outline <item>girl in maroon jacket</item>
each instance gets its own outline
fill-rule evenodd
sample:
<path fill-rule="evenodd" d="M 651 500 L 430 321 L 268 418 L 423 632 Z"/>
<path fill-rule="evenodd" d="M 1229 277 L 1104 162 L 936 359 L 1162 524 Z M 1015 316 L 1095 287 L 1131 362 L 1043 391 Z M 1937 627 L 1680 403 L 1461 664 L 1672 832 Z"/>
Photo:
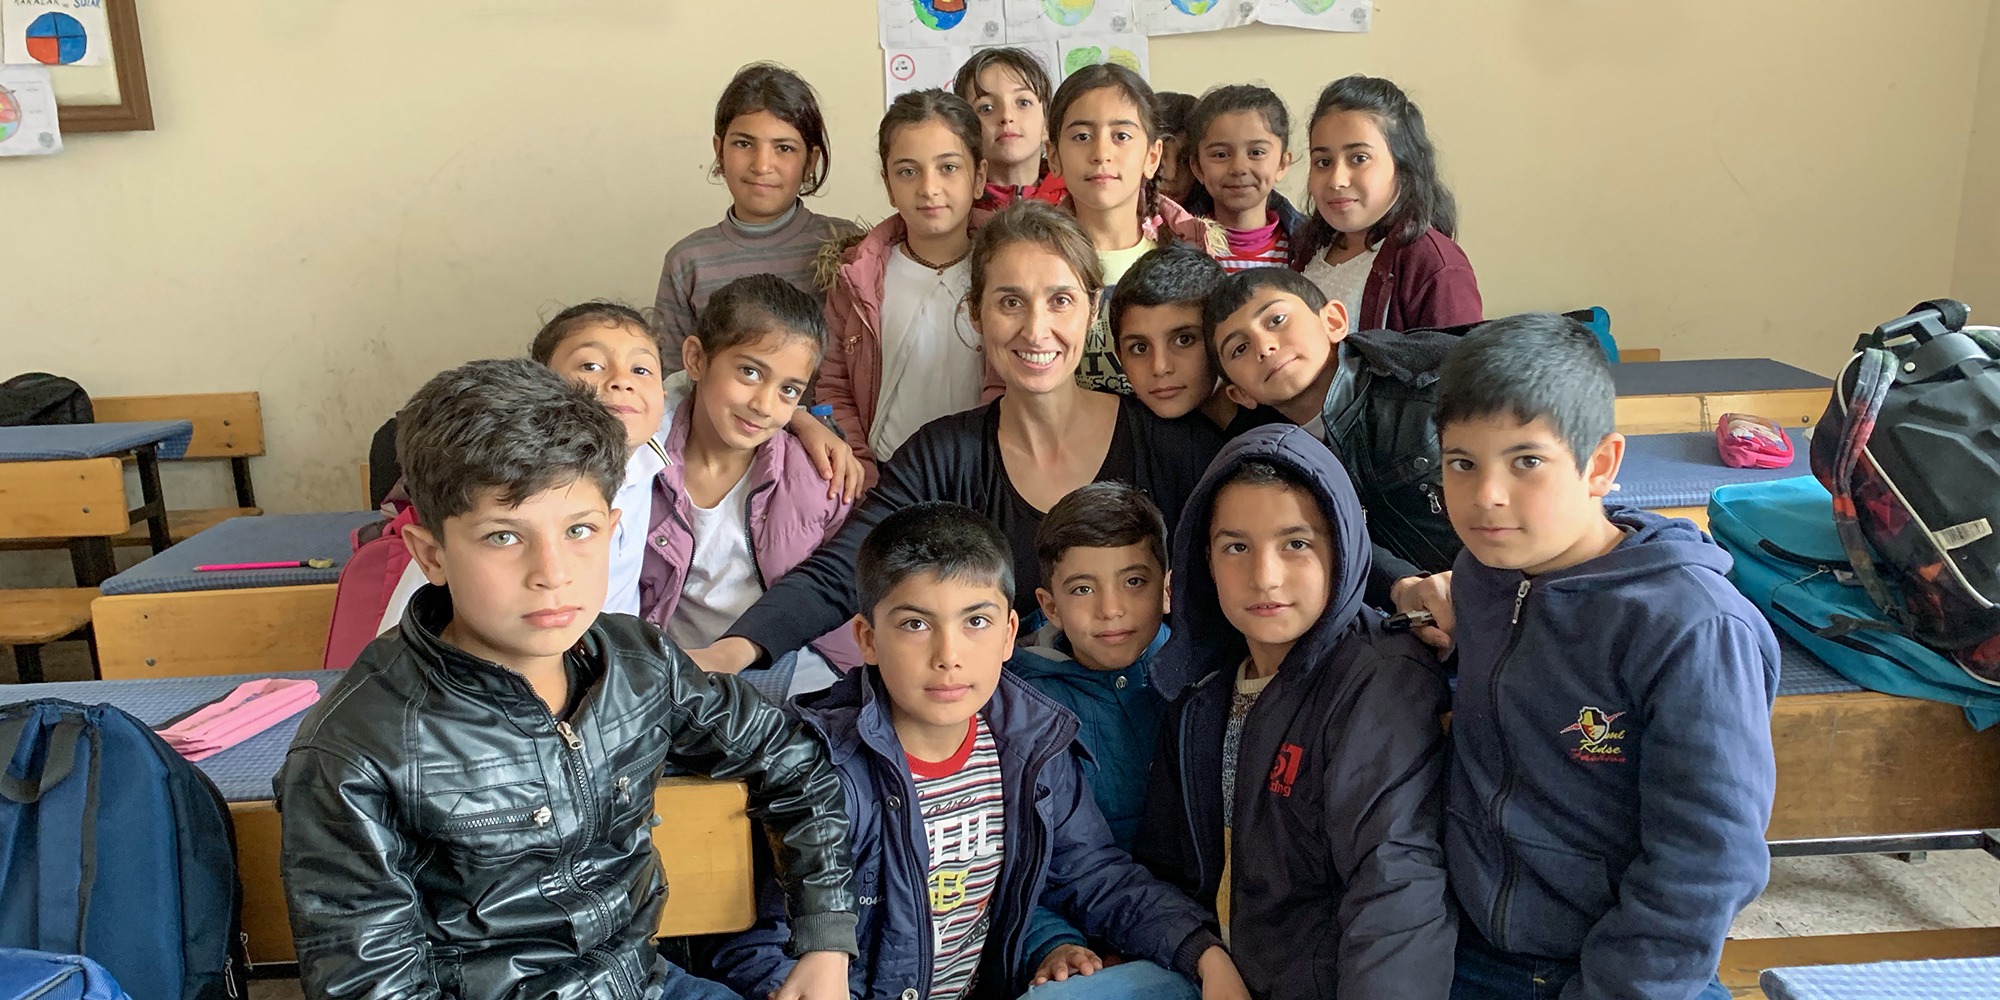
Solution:
<path fill-rule="evenodd" d="M 1481 299 L 1470 261 L 1452 238 L 1456 230 L 1455 202 L 1438 175 L 1435 150 L 1428 138 L 1421 113 L 1402 90 L 1386 79 L 1354 75 L 1330 83 L 1319 96 L 1309 127 L 1309 173 L 1307 191 L 1316 208 L 1311 221 L 1291 244 L 1292 265 L 1344 306 L 1351 329 L 1403 331 L 1454 326 L 1482 321 Z"/>

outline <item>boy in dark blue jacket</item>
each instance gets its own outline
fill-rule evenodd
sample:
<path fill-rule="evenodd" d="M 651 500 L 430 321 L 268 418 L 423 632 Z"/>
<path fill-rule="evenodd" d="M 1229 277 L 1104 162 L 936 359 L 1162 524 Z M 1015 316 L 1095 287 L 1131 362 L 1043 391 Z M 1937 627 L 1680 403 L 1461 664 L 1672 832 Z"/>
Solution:
<path fill-rule="evenodd" d="M 937 502 L 912 505 L 885 518 L 863 541 L 855 567 L 862 615 L 854 627 L 867 666 L 795 704 L 794 713 L 826 742 L 847 798 L 858 895 L 860 959 L 850 967 L 850 991 L 864 1000 L 1014 998 L 1028 987 L 1034 971 L 1023 951 L 1035 906 L 1046 906 L 1122 954 L 1142 960 L 1044 987 L 1077 997 L 1192 997 L 1196 978 L 1204 1000 L 1249 996 L 1202 909 L 1118 851 L 1088 790 L 1075 716 L 1002 669 L 1016 635 L 1011 550 L 996 526 L 968 508 Z M 712 961 L 719 978 L 748 997 L 762 997 L 783 982 L 791 965 L 784 911 L 774 884 L 760 886 L 760 923 L 721 945 Z"/>
<path fill-rule="evenodd" d="M 1777 682 L 1778 648 L 1765 618 L 1724 578 L 1732 560 L 1690 523 L 1601 502 L 1613 487 L 1624 447 L 1614 428 L 1614 389 L 1607 361 L 1587 330 L 1563 317 L 1533 314 L 1485 324 L 1453 351 L 1442 370 L 1438 416 L 1448 514 L 1465 545 L 1451 580 L 1458 659 L 1446 843 L 1450 882 L 1463 909 L 1454 999 L 1477 1000 L 1559 996 L 1564 1000 L 1727 998 L 1716 977 L 1720 949 L 1734 916 L 1761 892 L 1769 872 L 1764 839 L 1776 781 L 1768 718 Z"/>
<path fill-rule="evenodd" d="M 1450 988 L 1455 924 L 1440 847 L 1442 784 L 1448 753 L 1439 718 L 1448 705 L 1444 678 L 1429 650 L 1412 636 L 1386 632 L 1382 615 L 1362 605 L 1372 552 L 1359 500 L 1339 461 L 1305 429 L 1286 424 L 1258 428 L 1225 445 L 1188 502 L 1175 552 L 1172 588 L 1176 630 L 1154 665 L 1156 687 L 1174 699 L 1160 731 L 1143 827 L 1134 854 L 1157 873 L 1215 908 L 1242 976 L 1258 1000 L 1443 1000 Z"/>
<path fill-rule="evenodd" d="M 1120 481 L 1088 483 L 1059 500 L 1043 518 L 1034 538 L 1042 577 L 1035 596 L 1049 624 L 1019 643 L 1008 669 L 1079 718 L 1079 739 L 1094 763 L 1088 770 L 1092 793 L 1119 850 L 1129 852 L 1143 817 L 1149 767 L 1166 702 L 1150 684 L 1150 661 L 1170 635 L 1163 621 L 1166 599 L 1166 528 L 1160 511 L 1139 489 Z M 1026 950 L 1037 983 L 1103 967 L 1086 937 L 1050 909 L 1040 907 L 1029 928 Z"/>

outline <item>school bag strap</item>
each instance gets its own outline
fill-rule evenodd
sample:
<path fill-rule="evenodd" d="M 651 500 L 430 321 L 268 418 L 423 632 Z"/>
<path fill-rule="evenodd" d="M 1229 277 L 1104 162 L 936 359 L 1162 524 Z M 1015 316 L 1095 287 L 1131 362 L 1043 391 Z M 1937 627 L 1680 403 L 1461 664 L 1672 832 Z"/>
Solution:
<path fill-rule="evenodd" d="M 23 805 L 34 805 L 40 848 L 36 857 L 37 906 L 36 949 L 61 954 L 85 954 L 90 900 L 97 876 L 96 823 L 100 753 L 96 732 L 79 712 L 62 710 L 45 729 L 46 712 L 0 720 L 0 748 L 5 748 L 8 765 L 0 783 L 0 795 Z M 34 742 L 41 742 L 43 764 L 38 773 L 17 777 L 11 773 L 11 761 L 34 759 Z M 80 758 L 83 764 L 82 780 L 72 780 Z"/>
<path fill-rule="evenodd" d="M 1856 577 L 1875 603 L 1901 625 L 1904 615 L 1901 602 L 1892 595 L 1875 562 L 1858 518 L 1853 492 L 1853 472 L 1864 453 L 1896 375 L 1896 357 L 1889 351 L 1876 346 L 1862 349 L 1855 385 L 1835 456 L 1832 511 L 1837 534 Z"/>
<path fill-rule="evenodd" d="M 41 800 L 45 791 L 59 785 L 73 770 L 76 746 L 83 729 L 82 719 L 67 715 L 51 728 L 42 768 L 36 775 L 17 777 L 10 770 L 0 774 L 0 794 L 20 804 L 32 804 Z M 19 718 L 0 721 L 0 748 L 4 748 L 4 759 L 11 761 L 20 753 L 22 741 L 29 736 L 27 729 L 30 718 Z"/>

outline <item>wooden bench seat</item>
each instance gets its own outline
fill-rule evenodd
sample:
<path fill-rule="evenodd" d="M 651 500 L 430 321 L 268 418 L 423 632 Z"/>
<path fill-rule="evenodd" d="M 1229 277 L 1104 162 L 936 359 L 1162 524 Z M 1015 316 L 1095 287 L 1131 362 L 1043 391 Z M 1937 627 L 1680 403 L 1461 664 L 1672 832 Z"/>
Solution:
<path fill-rule="evenodd" d="M 17 679 L 26 684 L 42 681 L 39 650 L 42 645 L 71 637 L 88 629 L 92 620 L 92 603 L 100 593 L 94 588 L 0 589 L 0 645 L 12 646 L 15 658 Z"/>

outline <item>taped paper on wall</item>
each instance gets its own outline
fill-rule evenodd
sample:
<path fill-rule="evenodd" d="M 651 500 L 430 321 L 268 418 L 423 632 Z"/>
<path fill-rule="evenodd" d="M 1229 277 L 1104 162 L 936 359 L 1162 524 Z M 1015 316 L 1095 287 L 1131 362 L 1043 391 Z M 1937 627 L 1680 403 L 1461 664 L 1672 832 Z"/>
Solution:
<path fill-rule="evenodd" d="M 4 31 L 4 42 L 0 42 L 0 59 L 9 64 L 60 66 L 72 65 L 89 66 L 102 64 L 109 52 L 109 30 L 103 0 L 0 0 L 0 31 Z"/>
<path fill-rule="evenodd" d="M 1143 78 L 1149 78 L 1149 55 L 1146 35 L 1126 34 L 1094 37 L 1078 37 L 1057 42 L 1062 61 L 1062 72 L 1058 79 L 1064 79 L 1086 66 L 1106 62 L 1123 65 L 1139 74 Z"/>
<path fill-rule="evenodd" d="M 1161 35 L 1221 30 L 1241 26 L 1254 21 L 1262 5 L 1261 0 L 1137 0 L 1137 14 L 1140 30 L 1149 35 Z"/>
<path fill-rule="evenodd" d="M 57 102 L 50 84 L 49 68 L 38 66 L 0 66 L 0 156 L 47 155 L 61 152 L 62 144 L 57 117 Z"/>
<path fill-rule="evenodd" d="M 1080 37 L 1133 34 L 1137 32 L 1133 0 L 1005 0 L 1006 39 L 1011 42 L 1038 39 L 1060 40 Z"/>
<path fill-rule="evenodd" d="M 1336 32 L 1364 32 L 1369 31 L 1372 13 L 1372 0 L 1263 0 L 1257 19 L 1267 24 Z"/>
<path fill-rule="evenodd" d="M 1004 40 L 1002 0 L 877 0 L 880 46 L 886 50 L 998 44 Z"/>
<path fill-rule="evenodd" d="M 902 94 L 922 89 L 937 88 L 949 90 L 958 69 L 970 56 L 972 50 L 963 46 L 928 48 L 901 48 L 885 49 L 885 107 Z"/>

